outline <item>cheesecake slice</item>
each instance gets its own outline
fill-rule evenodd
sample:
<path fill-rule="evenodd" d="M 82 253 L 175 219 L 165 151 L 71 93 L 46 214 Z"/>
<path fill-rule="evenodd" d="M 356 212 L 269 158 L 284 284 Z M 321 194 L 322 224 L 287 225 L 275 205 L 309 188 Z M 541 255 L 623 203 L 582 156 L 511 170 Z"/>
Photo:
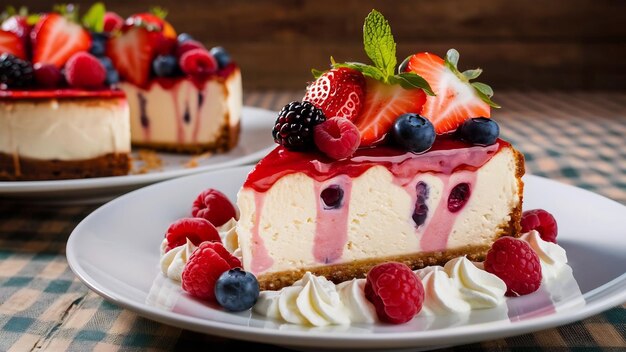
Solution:
<path fill-rule="evenodd" d="M 126 175 L 130 169 L 130 133 L 128 105 L 123 92 L 113 90 L 91 91 L 65 89 L 67 90 L 6 90 L 0 91 L 0 180 L 51 180 Z"/>
<path fill-rule="evenodd" d="M 244 268 L 256 275 L 262 289 L 275 290 L 292 284 L 308 271 L 337 282 L 364 276 L 374 265 L 389 261 L 404 262 L 414 270 L 430 265 L 442 265 L 452 258 L 465 255 L 472 260 L 482 260 L 493 242 L 501 236 L 515 236 L 519 233 L 522 202 L 524 157 L 507 142 L 499 139 L 492 146 L 471 145 L 444 135 L 438 137 L 430 150 L 422 155 L 389 146 L 358 150 L 350 158 L 334 161 L 318 152 L 294 152 L 279 146 L 256 165 L 238 194 L 240 217 L 237 227 Z"/>

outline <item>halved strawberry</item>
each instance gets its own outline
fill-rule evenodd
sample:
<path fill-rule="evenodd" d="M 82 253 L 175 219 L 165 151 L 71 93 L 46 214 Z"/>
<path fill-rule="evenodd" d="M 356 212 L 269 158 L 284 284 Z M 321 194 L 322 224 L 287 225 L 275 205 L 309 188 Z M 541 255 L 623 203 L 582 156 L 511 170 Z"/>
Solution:
<path fill-rule="evenodd" d="M 308 86 L 303 101 L 308 101 L 323 111 L 327 118 L 336 117 L 343 117 L 352 120 L 356 119 L 360 114 L 363 107 L 365 92 L 365 79 L 361 72 L 350 68 L 343 67 L 332 69 L 322 75 L 315 81 Z"/>
<path fill-rule="evenodd" d="M 157 53 L 159 54 L 166 55 L 172 53 L 176 44 L 177 34 L 172 25 L 163 18 L 151 13 L 141 13 L 130 16 L 125 22 L 125 26 L 143 27 L 152 32 L 160 33 L 157 36 L 155 33 L 154 41 Z"/>
<path fill-rule="evenodd" d="M 156 49 L 154 45 L 155 37 L 159 32 L 151 32 L 143 27 L 134 26 L 130 27 L 125 27 L 122 32 L 110 39 L 107 44 L 107 53 L 122 78 L 138 86 L 144 86 L 148 81 L 152 62 L 156 54 Z"/>
<path fill-rule="evenodd" d="M 44 16 L 35 26 L 31 33 L 31 37 L 33 44 L 33 63 L 42 63 L 53 64 L 59 68 L 63 67 L 67 60 L 75 53 L 82 51 L 88 51 L 91 44 L 91 38 L 88 32 L 78 24 L 71 22 L 61 15 L 54 13 L 49 13 Z"/>
<path fill-rule="evenodd" d="M 491 108 L 478 94 L 468 81 L 463 81 L 445 65 L 444 59 L 432 53 L 424 52 L 413 55 L 409 60 L 407 70 L 423 77 L 430 85 L 436 96 L 427 96 L 421 115 L 429 119 L 434 125 L 436 133 L 440 134 L 455 130 L 468 118 L 479 117 L 490 117 Z"/>
<path fill-rule="evenodd" d="M 8 31 L 0 30 L 0 53 L 4 53 L 6 52 L 12 54 L 17 57 L 21 59 L 26 59 L 26 54 L 23 41 L 17 35 L 13 33 Z"/>
<path fill-rule="evenodd" d="M 13 15 L 2 22 L 1 29 L 5 31 L 11 32 L 21 38 L 24 44 L 24 48 L 28 48 L 30 41 L 30 32 L 33 27 L 28 24 L 26 16 L 18 15 Z"/>
<path fill-rule="evenodd" d="M 396 119 L 401 115 L 405 113 L 421 113 L 423 104 L 426 100 L 426 95 L 422 89 L 406 89 L 399 85 L 391 85 L 366 77 L 366 93 L 364 106 L 360 116 L 354 121 L 361 134 L 361 147 L 374 145 L 383 141 Z"/>

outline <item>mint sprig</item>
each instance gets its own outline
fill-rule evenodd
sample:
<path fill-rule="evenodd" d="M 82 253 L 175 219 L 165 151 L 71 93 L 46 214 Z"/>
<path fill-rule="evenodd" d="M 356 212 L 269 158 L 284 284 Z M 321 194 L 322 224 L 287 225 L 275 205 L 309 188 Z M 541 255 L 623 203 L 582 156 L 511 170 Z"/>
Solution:
<path fill-rule="evenodd" d="M 460 55 L 456 49 L 449 49 L 446 55 L 445 62 L 445 66 L 462 81 L 468 83 L 472 86 L 479 97 L 486 103 L 492 107 L 496 108 L 500 108 L 501 106 L 492 101 L 491 98 L 494 94 L 493 90 L 489 85 L 479 82 L 471 82 L 469 81 L 479 77 L 483 70 L 479 68 L 468 70 L 461 72 L 457 68 Z"/>
<path fill-rule="evenodd" d="M 98 33 L 103 32 L 104 28 L 104 18 L 106 11 L 105 5 L 101 2 L 97 2 L 92 5 L 82 18 L 82 22 L 85 28 Z"/>
<path fill-rule="evenodd" d="M 362 63 L 354 62 L 336 63 L 331 56 L 331 68 L 346 67 L 360 71 L 363 75 L 387 84 L 397 84 L 406 89 L 421 89 L 429 95 L 435 95 L 427 81 L 417 74 L 410 72 L 406 72 L 395 74 L 397 62 L 396 53 L 396 44 L 389 23 L 379 11 L 372 10 L 365 20 L 363 28 L 363 32 L 364 50 L 374 65 L 369 65 Z M 312 74 L 316 79 L 325 72 L 313 69 Z"/>

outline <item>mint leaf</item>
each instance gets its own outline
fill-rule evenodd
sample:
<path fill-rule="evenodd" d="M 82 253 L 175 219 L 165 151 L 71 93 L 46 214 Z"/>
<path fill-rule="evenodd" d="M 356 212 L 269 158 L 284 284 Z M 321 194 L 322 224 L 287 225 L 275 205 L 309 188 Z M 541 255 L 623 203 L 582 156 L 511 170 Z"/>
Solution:
<path fill-rule="evenodd" d="M 428 82 L 422 77 L 412 72 L 406 72 L 393 76 L 389 77 L 389 82 L 393 84 L 400 84 L 403 88 L 408 89 L 413 89 L 418 88 L 422 89 L 426 93 L 431 96 L 435 96 Z"/>
<path fill-rule="evenodd" d="M 102 32 L 104 28 L 104 16 L 106 11 L 104 3 L 98 2 L 93 4 L 82 18 L 82 22 L 85 27 L 94 32 Z"/>
<path fill-rule="evenodd" d="M 500 108 L 501 106 L 497 104 L 490 99 L 493 95 L 493 89 L 489 86 L 483 83 L 477 82 L 472 82 L 471 84 L 475 89 L 475 90 L 481 99 L 482 100 L 486 103 L 492 107 L 496 108 Z"/>
<path fill-rule="evenodd" d="M 365 52 L 379 70 L 384 74 L 385 78 L 394 74 L 396 63 L 397 65 L 396 52 L 396 44 L 392 35 L 390 25 L 381 13 L 373 9 L 368 15 L 365 20 L 363 31 L 363 35 Z"/>
<path fill-rule="evenodd" d="M 154 6 L 149 9 L 149 11 L 150 13 L 156 16 L 161 19 L 165 19 L 167 17 L 168 13 L 169 12 L 165 9 L 161 7 L 157 6 Z"/>
<path fill-rule="evenodd" d="M 479 77 L 482 72 L 482 69 L 478 68 L 477 69 L 473 69 L 464 71 L 462 74 L 467 80 L 471 80 Z"/>
<path fill-rule="evenodd" d="M 39 14 L 30 14 L 26 19 L 27 24 L 33 26 L 38 23 L 41 17 L 41 15 Z"/>
<path fill-rule="evenodd" d="M 347 62 L 345 63 L 337 63 L 333 64 L 333 68 L 345 67 L 349 68 L 354 69 L 360 72 L 365 76 L 381 81 L 385 81 L 386 75 L 380 68 L 365 64 L 356 62 Z"/>
<path fill-rule="evenodd" d="M 316 79 L 323 75 L 326 72 L 324 71 L 318 70 L 314 68 L 310 70 L 314 78 Z"/>

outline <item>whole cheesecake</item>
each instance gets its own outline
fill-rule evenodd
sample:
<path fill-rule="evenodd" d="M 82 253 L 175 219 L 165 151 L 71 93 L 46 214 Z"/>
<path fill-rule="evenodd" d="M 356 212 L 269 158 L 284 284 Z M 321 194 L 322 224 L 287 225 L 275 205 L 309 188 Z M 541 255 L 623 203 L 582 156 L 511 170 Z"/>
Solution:
<path fill-rule="evenodd" d="M 337 282 L 364 276 L 374 265 L 389 261 L 403 262 L 415 269 L 440 264 L 463 254 L 472 260 L 482 260 L 493 242 L 500 236 L 519 234 L 522 199 L 524 166 L 523 156 L 506 141 L 499 140 L 493 145 L 482 147 L 443 137 L 438 139 L 427 153 L 417 155 L 394 148 L 382 147 L 358 150 L 351 158 L 335 161 L 319 153 L 299 153 L 278 147 L 258 163 L 243 185 L 237 201 L 241 214 L 237 229 L 244 267 L 256 275 L 263 289 L 277 289 L 292 284 L 308 271 Z"/>
<path fill-rule="evenodd" d="M 128 105 L 123 92 L 110 90 L 102 91 L 86 91 L 59 90 L 55 91 L 0 91 L 0 180 L 40 180 L 114 176 L 128 174 L 130 167 L 130 133 Z"/>

